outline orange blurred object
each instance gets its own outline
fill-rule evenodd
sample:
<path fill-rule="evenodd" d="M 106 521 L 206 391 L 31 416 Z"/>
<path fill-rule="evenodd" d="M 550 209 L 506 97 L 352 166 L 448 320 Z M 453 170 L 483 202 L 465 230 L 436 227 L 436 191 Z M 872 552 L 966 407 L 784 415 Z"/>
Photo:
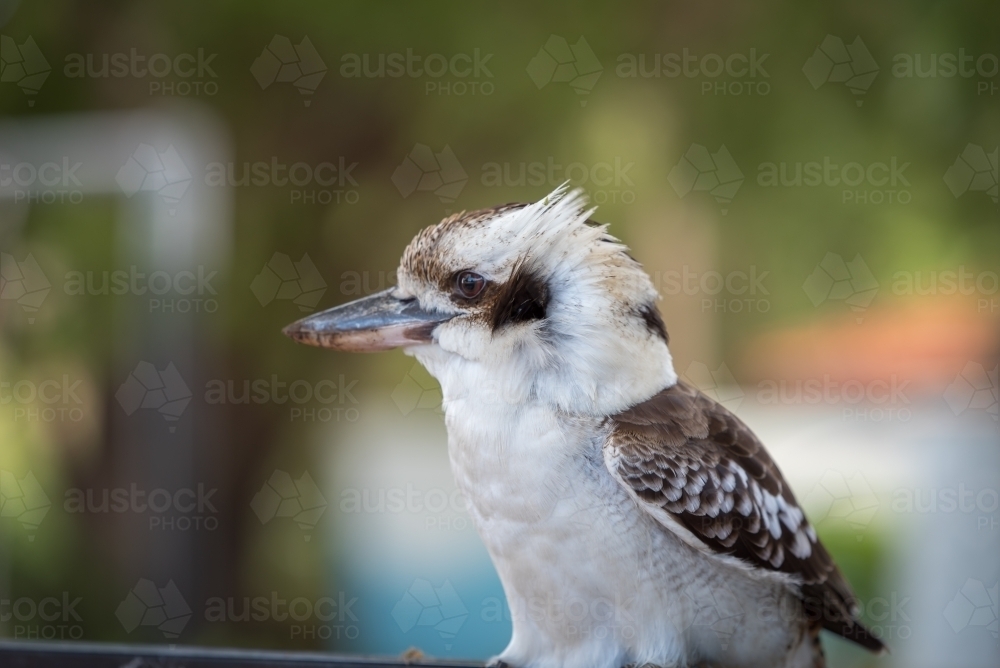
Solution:
<path fill-rule="evenodd" d="M 936 391 L 947 386 L 971 360 L 992 369 L 1000 355 L 1000 318 L 995 314 L 979 312 L 980 302 L 974 298 L 924 297 L 903 300 L 868 308 L 860 324 L 855 313 L 845 312 L 800 325 L 772 331 L 759 336 L 747 347 L 738 365 L 741 376 L 748 380 L 774 379 L 793 380 L 825 377 L 838 381 L 854 380 L 864 382 L 889 379 L 893 376 L 909 381 L 914 390 Z"/>

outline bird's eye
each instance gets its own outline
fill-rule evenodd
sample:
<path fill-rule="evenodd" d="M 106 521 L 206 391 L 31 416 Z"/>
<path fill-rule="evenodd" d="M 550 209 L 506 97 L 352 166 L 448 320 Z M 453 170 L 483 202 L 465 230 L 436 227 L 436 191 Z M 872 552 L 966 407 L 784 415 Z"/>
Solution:
<path fill-rule="evenodd" d="M 472 299 L 479 296 L 485 286 L 486 282 L 483 276 L 471 271 L 461 271 L 456 278 L 456 291 L 463 297 L 467 299 Z"/>

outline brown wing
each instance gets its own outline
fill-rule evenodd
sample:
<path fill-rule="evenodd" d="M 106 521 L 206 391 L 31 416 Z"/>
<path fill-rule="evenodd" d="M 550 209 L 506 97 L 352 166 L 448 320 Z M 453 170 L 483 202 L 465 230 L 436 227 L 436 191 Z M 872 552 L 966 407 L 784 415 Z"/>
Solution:
<path fill-rule="evenodd" d="M 727 409 L 681 381 L 652 398 L 611 417 L 611 433 L 605 445 L 606 461 L 612 473 L 651 511 L 662 509 L 697 541 L 718 554 L 733 556 L 751 566 L 787 574 L 799 582 L 805 609 L 810 621 L 877 652 L 884 645 L 857 621 L 857 600 L 811 527 L 773 460 L 750 429 Z"/>

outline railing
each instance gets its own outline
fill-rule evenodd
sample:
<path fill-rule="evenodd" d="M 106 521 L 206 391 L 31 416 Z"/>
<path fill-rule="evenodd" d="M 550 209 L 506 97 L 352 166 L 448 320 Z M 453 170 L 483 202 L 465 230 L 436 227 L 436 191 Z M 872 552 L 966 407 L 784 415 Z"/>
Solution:
<path fill-rule="evenodd" d="M 402 668 L 408 664 L 396 658 L 370 658 L 303 652 L 203 648 L 186 646 L 131 645 L 92 643 L 36 642 L 0 640 L 0 667 L 5 668 L 261 668 L 266 667 L 293 668 Z M 481 668 L 481 663 L 429 660 L 419 662 L 420 668 Z"/>

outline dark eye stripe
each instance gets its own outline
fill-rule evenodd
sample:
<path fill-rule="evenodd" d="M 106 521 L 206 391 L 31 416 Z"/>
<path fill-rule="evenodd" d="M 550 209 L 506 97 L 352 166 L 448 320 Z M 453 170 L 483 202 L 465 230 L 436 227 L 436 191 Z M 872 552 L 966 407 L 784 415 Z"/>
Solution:
<path fill-rule="evenodd" d="M 649 331 L 660 338 L 666 343 L 669 343 L 669 337 L 664 324 L 661 314 L 654 303 L 648 303 L 639 308 L 639 314 Z"/>
<path fill-rule="evenodd" d="M 501 287 L 501 291 L 497 298 L 491 318 L 491 326 L 494 333 L 506 325 L 545 319 L 549 300 L 548 287 L 544 280 L 529 268 L 523 260 L 514 267 L 510 279 Z"/>

